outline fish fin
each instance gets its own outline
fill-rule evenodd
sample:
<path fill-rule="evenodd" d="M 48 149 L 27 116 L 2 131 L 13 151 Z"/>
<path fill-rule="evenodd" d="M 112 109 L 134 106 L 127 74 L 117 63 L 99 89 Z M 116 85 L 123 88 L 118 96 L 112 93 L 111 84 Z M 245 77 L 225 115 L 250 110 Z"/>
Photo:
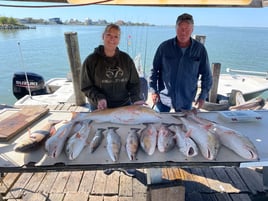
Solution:
<path fill-rule="evenodd" d="M 59 138 L 61 138 L 63 136 L 67 129 L 66 128 L 60 133 Z"/>
<path fill-rule="evenodd" d="M 191 137 L 192 130 L 190 130 L 186 132 L 185 135 L 187 137 Z"/>
<path fill-rule="evenodd" d="M 50 130 L 50 136 L 54 135 L 56 133 L 56 129 L 53 125 Z"/>
<path fill-rule="evenodd" d="M 32 129 L 28 128 L 28 133 L 29 139 L 31 136 L 31 130 Z"/>

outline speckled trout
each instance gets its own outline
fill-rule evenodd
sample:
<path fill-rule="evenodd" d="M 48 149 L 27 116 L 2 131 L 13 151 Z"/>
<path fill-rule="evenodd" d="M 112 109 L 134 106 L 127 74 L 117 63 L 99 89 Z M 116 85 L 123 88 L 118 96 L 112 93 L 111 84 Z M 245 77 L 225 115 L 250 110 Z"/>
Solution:
<path fill-rule="evenodd" d="M 90 148 L 90 153 L 92 153 L 98 148 L 102 141 L 104 137 L 103 131 L 104 133 L 105 129 L 103 128 L 98 128 L 95 133 L 94 136 L 90 142 L 89 146 Z"/>
<path fill-rule="evenodd" d="M 115 162 L 119 160 L 119 156 L 121 148 L 121 138 L 116 131 L 119 128 L 115 127 L 110 127 L 108 128 L 107 137 L 106 136 L 107 143 L 106 148 L 109 155 L 113 162 Z"/>
<path fill-rule="evenodd" d="M 161 118 L 160 113 L 159 113 L 148 107 L 139 105 L 129 105 L 131 106 L 127 106 L 115 108 L 101 110 L 97 110 L 92 112 L 81 112 L 79 113 L 73 112 L 72 119 L 72 121 L 79 121 L 87 119 L 93 120 L 97 122 L 108 122 L 122 124 L 138 124 L 152 122 L 161 122 Z"/>

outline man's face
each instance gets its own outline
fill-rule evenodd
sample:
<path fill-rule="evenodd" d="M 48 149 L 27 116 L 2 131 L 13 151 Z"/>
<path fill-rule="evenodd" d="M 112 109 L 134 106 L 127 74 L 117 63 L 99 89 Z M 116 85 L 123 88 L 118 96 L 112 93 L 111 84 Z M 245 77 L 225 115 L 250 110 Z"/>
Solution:
<path fill-rule="evenodd" d="M 180 23 L 176 25 L 176 34 L 179 42 L 182 43 L 187 43 L 190 39 L 191 35 L 193 31 L 193 24 L 187 22 L 187 21 L 184 21 L 180 22 Z"/>

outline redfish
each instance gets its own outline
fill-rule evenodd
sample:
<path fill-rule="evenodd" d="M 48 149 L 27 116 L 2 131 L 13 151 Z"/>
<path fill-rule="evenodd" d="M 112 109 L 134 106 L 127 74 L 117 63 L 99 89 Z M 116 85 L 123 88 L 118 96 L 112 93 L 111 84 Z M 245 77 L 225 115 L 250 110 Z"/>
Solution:
<path fill-rule="evenodd" d="M 31 131 L 29 128 L 28 134 L 23 137 L 16 145 L 14 148 L 14 151 L 19 152 L 28 152 L 40 147 L 41 143 L 42 143 L 51 135 L 55 132 L 55 130 L 54 125 L 62 121 L 60 120 L 49 120 L 47 124 L 39 130 L 36 130 L 32 132 Z"/>
<path fill-rule="evenodd" d="M 240 156 L 245 159 L 252 160 L 258 159 L 258 153 L 256 148 L 250 139 L 237 131 L 219 124 L 213 122 L 203 118 L 201 118 L 195 115 L 191 115 L 190 118 L 202 125 L 207 127 L 208 130 L 219 138 L 221 144 L 230 149 Z"/>
<path fill-rule="evenodd" d="M 142 148 L 148 155 L 152 155 L 154 152 L 156 148 L 157 142 L 157 135 L 158 133 L 156 128 L 154 124 L 152 123 L 148 123 L 145 128 L 141 131 L 140 138 L 140 144 Z"/>
<path fill-rule="evenodd" d="M 220 144 L 219 140 L 215 135 L 210 132 L 208 127 L 210 127 L 210 125 L 202 125 L 197 123 L 189 118 L 181 117 L 180 118 L 187 131 L 189 136 L 196 142 L 202 154 L 205 158 L 209 160 L 213 160 L 216 159 L 218 151 L 219 151 Z"/>
<path fill-rule="evenodd" d="M 45 148 L 47 152 L 47 155 L 53 158 L 57 158 L 61 153 L 64 147 L 66 141 L 69 136 L 74 133 L 78 131 L 81 127 L 81 122 L 75 122 L 63 121 L 60 125 L 58 129 L 56 129 L 56 133 L 45 142 Z"/>
<path fill-rule="evenodd" d="M 176 143 L 175 138 L 176 140 L 174 132 L 167 127 L 171 126 L 167 124 L 162 124 L 159 129 L 158 131 L 157 146 L 158 150 L 161 152 L 167 152 L 171 150 L 175 147 Z"/>
<path fill-rule="evenodd" d="M 79 113 L 73 112 L 72 119 L 72 121 L 79 121 L 87 119 L 93 120 L 97 122 L 108 122 L 122 124 L 138 124 L 152 122 L 161 122 L 162 120 L 160 114 L 154 110 L 148 107 L 139 105 L 129 105 L 131 106 L 126 106 L 115 108 L 110 108 L 102 110 L 96 110 L 92 112 L 81 112 Z"/>
<path fill-rule="evenodd" d="M 137 132 L 141 129 L 137 128 L 131 128 L 127 136 L 126 143 L 126 149 L 128 157 L 131 160 L 135 160 L 137 159 L 136 156 L 139 146 L 139 136 Z"/>
<path fill-rule="evenodd" d="M 177 146 L 182 154 L 186 156 L 187 157 L 193 157 L 197 155 L 198 155 L 198 149 L 196 144 L 184 130 L 178 125 L 174 125 L 175 129 L 176 137 L 176 142 Z"/>
<path fill-rule="evenodd" d="M 69 160 L 73 160 L 77 158 L 87 143 L 87 140 L 91 130 L 91 126 L 90 125 L 91 121 L 90 120 L 86 120 L 82 122 L 82 125 L 79 131 L 72 135 L 67 141 L 67 142 L 65 150 L 66 154 L 69 159 Z"/>

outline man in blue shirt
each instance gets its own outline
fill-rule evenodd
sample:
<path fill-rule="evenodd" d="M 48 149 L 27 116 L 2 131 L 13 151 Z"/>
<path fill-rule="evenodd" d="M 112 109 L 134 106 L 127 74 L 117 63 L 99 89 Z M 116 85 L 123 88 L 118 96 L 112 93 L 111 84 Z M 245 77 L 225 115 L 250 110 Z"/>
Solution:
<path fill-rule="evenodd" d="M 189 14 L 185 13 L 177 17 L 176 26 L 176 37 L 165 41 L 161 43 L 156 52 L 154 57 L 149 84 L 152 95 L 152 100 L 156 110 L 160 112 L 169 112 L 172 108 L 177 112 L 187 110 L 191 110 L 193 101 L 198 106 L 196 107 L 201 109 L 212 85 L 212 75 L 207 52 L 205 46 L 191 37 L 194 25 L 193 17 Z M 195 101 L 197 91 L 199 78 L 201 81 L 201 90 Z"/>

